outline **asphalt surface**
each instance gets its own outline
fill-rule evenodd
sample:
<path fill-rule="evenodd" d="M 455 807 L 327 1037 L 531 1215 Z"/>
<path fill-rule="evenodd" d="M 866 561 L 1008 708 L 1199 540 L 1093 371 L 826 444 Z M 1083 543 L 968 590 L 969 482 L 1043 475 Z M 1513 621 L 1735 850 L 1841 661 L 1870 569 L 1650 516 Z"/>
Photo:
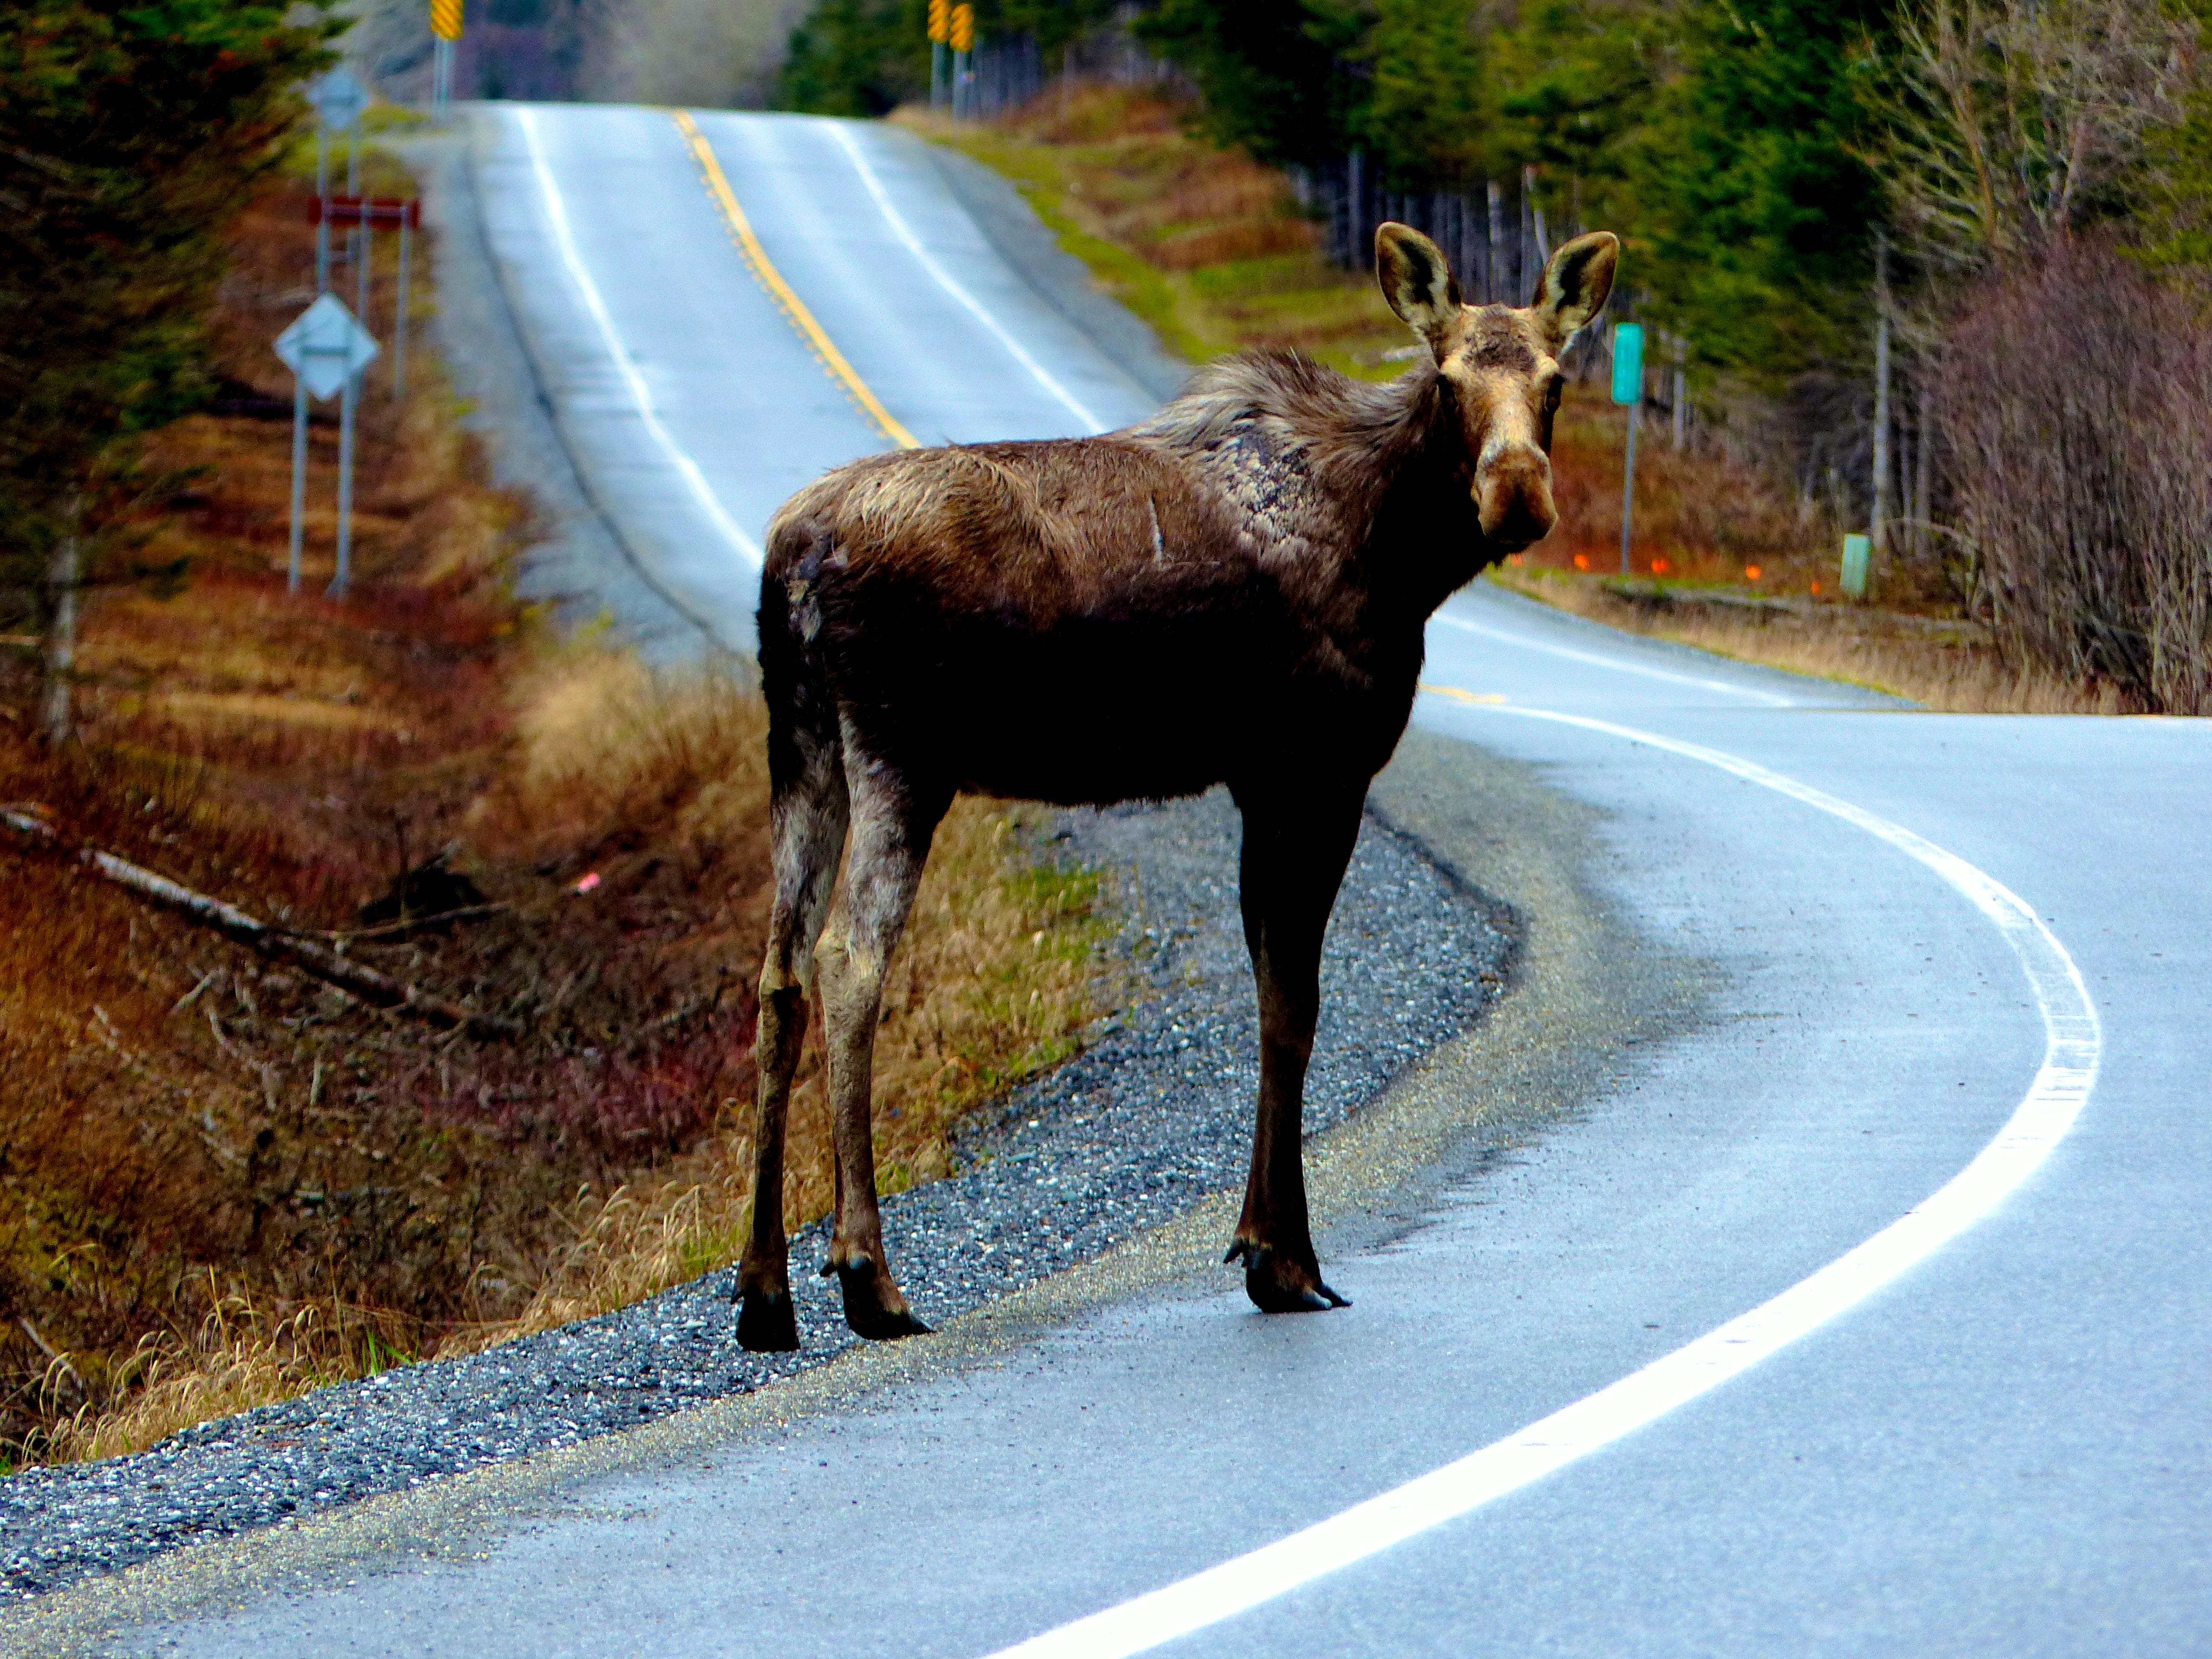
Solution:
<path fill-rule="evenodd" d="M 2006 1131 L 2045 1060 L 2052 1028 L 2008 934 L 1904 841 L 1916 834 L 2018 893 L 2078 969 L 2102 1030 L 2097 1084 L 2069 1134 L 1978 1223 L 1753 1365 L 1544 1475 L 1328 1573 L 1267 1583 L 1172 1647 L 1182 1653 L 2182 1653 L 2212 1650 L 2212 1459 L 2203 1434 L 2212 1337 L 2201 829 L 2212 794 L 2197 722 L 1945 717 L 1604 632 L 1482 588 L 1455 599 L 1431 630 L 1430 696 L 1375 805 L 1447 866 L 1516 907 L 1528 933 L 1517 987 L 1494 1015 L 1311 1150 L 1321 1249 L 1348 1311 L 1268 1321 L 1200 1257 L 1219 1207 L 929 1340 L 866 1351 L 750 1401 L 337 1520 L 252 1552 L 214 1553 L 113 1593 L 101 1651 L 984 1655 L 1184 1579 L 1503 1440 L 1784 1294 L 1920 1206 Z M 881 445 L 771 306 L 744 324 L 745 281 L 686 154 L 646 112 L 544 111 L 536 124 L 609 318 L 731 522 L 754 529 L 798 475 Z M 930 292 L 877 223 L 829 123 L 720 116 L 704 123 L 765 246 L 902 422 L 962 437 L 1080 428 L 1002 343 L 943 307 L 892 319 Z M 741 551 L 670 468 L 559 292 L 556 258 L 519 180 L 486 193 L 501 258 L 539 260 L 534 337 L 561 376 L 556 401 L 616 512 L 697 603 L 750 610 Z M 937 255 L 1101 418 L 1126 419 L 1097 344 L 950 216 Z M 933 175 L 890 157 L 882 182 L 919 225 Z M 1762 780 L 1758 767 L 1899 828 L 1888 837 Z M 535 167 L 505 131 L 499 166 Z M 1070 1639 L 1036 1651 L 1142 1651 Z"/>

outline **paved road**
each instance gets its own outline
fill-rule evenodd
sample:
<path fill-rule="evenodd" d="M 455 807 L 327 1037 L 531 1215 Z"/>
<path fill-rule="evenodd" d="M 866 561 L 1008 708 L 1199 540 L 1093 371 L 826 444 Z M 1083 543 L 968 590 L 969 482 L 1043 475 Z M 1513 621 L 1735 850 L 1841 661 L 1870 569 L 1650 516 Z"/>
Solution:
<path fill-rule="evenodd" d="M 776 504 L 824 470 L 895 443 L 1083 434 L 1138 419 L 1157 402 L 1127 364 L 1117 361 L 1003 259 L 917 139 L 876 125 L 700 112 L 693 138 L 668 111 L 606 106 L 521 106 L 479 116 L 476 183 L 487 236 L 559 424 L 595 498 L 653 577 L 740 648 L 749 648 L 763 527 Z M 872 414 L 793 318 L 793 295 L 880 407 Z M 709 149 L 767 264 L 750 259 L 732 217 L 706 178 L 696 141 Z"/>
<path fill-rule="evenodd" d="M 1547 974 L 1582 950 L 1580 1005 L 1669 1009 L 1670 1030 L 1571 1075 L 1571 1110 L 1392 1219 L 1324 1204 L 1324 1256 L 1352 1310 L 1298 1321 L 1253 1316 L 1231 1275 L 1203 1267 L 961 1365 L 927 1366 L 855 1409 L 602 1464 L 425 1559 L 405 1536 L 337 1571 L 143 1634 L 180 1653 L 868 1654 L 1127 1653 L 1175 1632 L 1177 1654 L 2179 1653 L 2212 1650 L 2212 1461 L 2205 1435 L 2212 1331 L 2202 823 L 2212 800 L 2201 723 L 1926 716 L 1860 694 L 1608 635 L 1485 589 L 1456 599 L 1431 629 L 1431 694 L 1377 801 L 1470 877 L 1532 908 L 1532 969 L 1498 1024 L 1410 1089 L 1472 1097 L 1521 1063 L 1510 1034 L 1576 1018 Z M 746 544 L 777 498 L 821 466 L 887 442 L 747 271 L 683 135 L 665 113 L 550 109 L 502 116 L 489 190 L 501 253 L 531 270 L 528 325 L 556 373 L 559 404 L 612 510 L 698 604 L 750 611 Z M 897 422 L 932 439 L 1083 430 L 1066 392 L 1102 424 L 1139 412 L 1142 391 L 993 257 L 898 135 L 802 119 L 724 117 L 701 123 L 764 249 Z M 1519 884 L 1550 853 L 1570 866 L 1595 929 L 1575 932 Z M 881 211 L 856 150 L 927 259 Z"/>

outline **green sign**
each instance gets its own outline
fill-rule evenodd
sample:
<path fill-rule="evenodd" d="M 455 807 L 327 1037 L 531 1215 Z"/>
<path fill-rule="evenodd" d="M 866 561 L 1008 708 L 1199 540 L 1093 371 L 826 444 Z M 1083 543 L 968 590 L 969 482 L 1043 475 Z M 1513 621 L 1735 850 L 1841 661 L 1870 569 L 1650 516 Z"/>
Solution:
<path fill-rule="evenodd" d="M 1636 323 L 1620 323 L 1613 330 L 1612 399 L 1616 404 L 1634 405 L 1641 403 L 1643 362 L 1644 329 Z"/>

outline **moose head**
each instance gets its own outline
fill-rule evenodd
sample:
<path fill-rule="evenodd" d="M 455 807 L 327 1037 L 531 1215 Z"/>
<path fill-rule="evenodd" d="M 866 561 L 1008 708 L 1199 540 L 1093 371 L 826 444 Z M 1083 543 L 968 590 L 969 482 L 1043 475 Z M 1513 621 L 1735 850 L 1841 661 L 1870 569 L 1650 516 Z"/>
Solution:
<path fill-rule="evenodd" d="M 1485 539 L 1509 552 L 1543 539 L 1557 522 L 1549 457 L 1553 417 L 1565 382 L 1559 360 L 1576 335 L 1603 308 L 1620 260 L 1620 242 L 1610 232 L 1591 232 L 1564 244 L 1550 258 L 1528 307 L 1467 305 L 1444 254 L 1428 237 L 1402 223 L 1385 222 L 1376 232 L 1377 278 L 1389 304 L 1428 346 L 1462 423 L 1467 453 L 1473 459 L 1472 492 Z"/>

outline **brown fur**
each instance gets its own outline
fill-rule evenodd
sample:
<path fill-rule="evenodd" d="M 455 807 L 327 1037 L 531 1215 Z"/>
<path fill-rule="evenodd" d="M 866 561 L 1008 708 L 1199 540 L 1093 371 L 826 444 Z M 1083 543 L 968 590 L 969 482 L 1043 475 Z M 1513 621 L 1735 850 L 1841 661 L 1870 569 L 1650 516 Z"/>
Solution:
<path fill-rule="evenodd" d="M 894 1336 L 918 1328 L 884 1261 L 872 1165 L 867 1092 L 877 999 L 938 818 L 958 791 L 1073 804 L 1177 797 L 1227 783 L 1245 817 L 1241 892 L 1262 1005 L 1262 1080 L 1252 1177 L 1236 1244 L 1254 1301 L 1268 1310 L 1329 1306 L 1307 1231 L 1298 1123 L 1317 1005 L 1321 938 L 1357 831 L 1367 785 L 1403 732 L 1417 685 L 1425 619 L 1453 590 L 1552 526 L 1547 444 L 1565 340 L 1603 304 L 1618 248 L 1610 235 L 1584 236 L 1559 251 L 1532 308 L 1463 307 L 1441 252 L 1402 225 L 1378 232 L 1378 277 L 1395 309 L 1431 344 L 1432 359 L 1388 386 L 1355 382 L 1291 353 L 1249 353 L 1212 366 L 1149 422 L 1095 439 L 961 447 L 874 456 L 835 471 L 795 495 L 771 524 L 759 619 L 777 851 L 778 893 L 761 994 L 759 1167 L 739 1334 L 752 1347 L 794 1344 L 781 1218 L 781 1122 L 818 961 L 838 1152 L 838 1218 L 827 1271 L 842 1278 L 848 1318 L 864 1335 Z M 830 888 L 849 830 L 847 888 L 833 917 Z"/>

